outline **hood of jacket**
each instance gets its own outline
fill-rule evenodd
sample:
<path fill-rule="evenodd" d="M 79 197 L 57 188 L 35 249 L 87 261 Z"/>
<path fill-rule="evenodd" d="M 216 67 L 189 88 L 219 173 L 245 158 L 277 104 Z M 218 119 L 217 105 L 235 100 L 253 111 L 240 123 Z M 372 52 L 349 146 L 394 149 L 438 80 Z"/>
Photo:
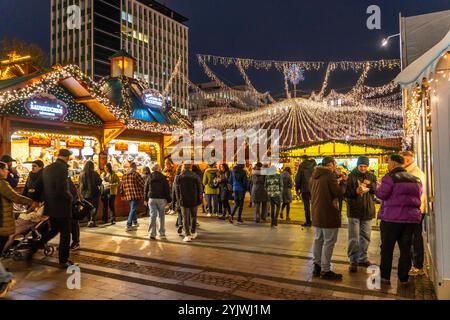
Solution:
<path fill-rule="evenodd" d="M 316 161 L 314 160 L 306 160 L 302 162 L 299 166 L 299 168 L 302 168 L 312 170 L 316 165 L 317 167 Z"/>
<path fill-rule="evenodd" d="M 161 181 L 166 179 L 166 178 L 161 172 L 157 171 L 152 173 L 149 175 L 149 178 L 153 181 Z"/>
<path fill-rule="evenodd" d="M 314 170 L 312 176 L 313 179 L 318 179 L 323 176 L 325 175 L 329 175 L 333 173 L 331 170 L 323 166 L 317 166 Z"/>

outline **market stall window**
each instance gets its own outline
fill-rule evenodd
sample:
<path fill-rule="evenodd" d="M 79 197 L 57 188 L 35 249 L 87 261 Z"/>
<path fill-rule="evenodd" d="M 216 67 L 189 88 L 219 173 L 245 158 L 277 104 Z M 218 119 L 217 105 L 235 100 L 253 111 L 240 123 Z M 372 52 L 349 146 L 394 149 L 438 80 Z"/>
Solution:
<path fill-rule="evenodd" d="M 160 151 L 160 146 L 156 143 L 134 141 L 112 140 L 108 147 L 108 160 L 112 165 L 114 170 L 123 173 L 127 170 L 131 161 L 137 162 L 138 167 L 138 171 L 142 173 L 144 167 L 151 167 L 153 163 L 158 162 Z"/>
<path fill-rule="evenodd" d="M 85 136 L 76 136 L 53 133 L 26 131 L 17 131 L 12 135 L 11 142 L 11 155 L 17 162 L 17 168 L 24 183 L 31 169 L 31 162 L 35 160 L 42 160 L 46 166 L 52 163 L 56 158 L 58 151 L 63 148 L 70 149 L 73 153 L 70 172 L 71 176 L 77 177 L 79 174 L 84 162 L 88 160 L 95 160 L 95 154 L 98 153 L 99 145 L 97 138 Z"/>

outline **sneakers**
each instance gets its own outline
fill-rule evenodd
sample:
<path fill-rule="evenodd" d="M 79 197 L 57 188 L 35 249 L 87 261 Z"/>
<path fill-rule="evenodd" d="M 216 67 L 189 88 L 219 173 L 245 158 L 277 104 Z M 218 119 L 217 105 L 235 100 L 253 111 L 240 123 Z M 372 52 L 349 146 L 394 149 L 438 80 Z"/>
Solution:
<path fill-rule="evenodd" d="M 133 227 L 138 228 L 139 228 L 140 224 L 137 222 L 133 224 Z"/>
<path fill-rule="evenodd" d="M 314 264 L 313 273 L 313 277 L 320 277 L 321 273 L 321 266 L 317 264 Z"/>
<path fill-rule="evenodd" d="M 207 217 L 211 217 L 212 215 L 213 214 L 209 213 L 208 212 Z"/>
<path fill-rule="evenodd" d="M 182 235 L 183 231 L 183 226 L 179 226 L 177 230 L 177 233 L 180 235 Z"/>
<path fill-rule="evenodd" d="M 191 240 L 195 240 L 197 238 L 198 234 L 197 233 L 193 233 L 191 236 Z"/>
<path fill-rule="evenodd" d="M 409 274 L 412 276 L 424 276 L 425 274 L 425 272 L 422 267 L 422 269 L 417 269 L 419 268 L 412 267 L 412 268 Z"/>
<path fill-rule="evenodd" d="M 156 237 L 154 236 L 150 236 L 149 239 L 154 241 L 155 239 L 156 241 Z"/>
<path fill-rule="evenodd" d="M 111 225 L 115 225 L 116 224 L 115 220 L 112 220 L 111 223 Z"/>
<path fill-rule="evenodd" d="M 95 228 L 96 226 L 95 222 L 91 221 L 90 221 L 87 226 L 89 228 Z"/>
<path fill-rule="evenodd" d="M 167 237 L 164 235 L 160 236 L 159 239 L 163 241 L 167 240 Z"/>
<path fill-rule="evenodd" d="M 191 242 L 192 241 L 191 236 L 186 236 L 183 240 L 183 242 Z"/>
<path fill-rule="evenodd" d="M 343 277 L 342 274 L 338 274 L 332 271 L 327 271 L 329 272 L 322 272 L 321 275 L 321 279 L 328 280 L 342 280 Z"/>
<path fill-rule="evenodd" d="M 78 243 L 72 243 L 71 247 L 70 245 L 70 250 L 71 250 L 75 251 L 80 249 L 80 244 Z"/>
<path fill-rule="evenodd" d="M 237 221 L 238 224 L 242 224 L 245 222 L 241 219 L 243 218 L 239 218 Z"/>
<path fill-rule="evenodd" d="M 136 228 L 132 226 L 127 226 L 126 228 L 126 232 L 131 232 L 136 231 Z"/>
<path fill-rule="evenodd" d="M 9 282 L 3 283 L 0 284 L 0 298 L 5 298 L 8 292 L 8 291 L 12 290 L 12 288 L 16 285 L 16 281 L 13 277 Z"/>
<path fill-rule="evenodd" d="M 230 216 L 229 219 L 229 223 L 232 224 L 233 224 L 233 217 Z"/>
<path fill-rule="evenodd" d="M 358 264 L 352 263 L 351 263 L 349 267 L 349 272 L 352 273 L 356 273 L 358 270 Z"/>

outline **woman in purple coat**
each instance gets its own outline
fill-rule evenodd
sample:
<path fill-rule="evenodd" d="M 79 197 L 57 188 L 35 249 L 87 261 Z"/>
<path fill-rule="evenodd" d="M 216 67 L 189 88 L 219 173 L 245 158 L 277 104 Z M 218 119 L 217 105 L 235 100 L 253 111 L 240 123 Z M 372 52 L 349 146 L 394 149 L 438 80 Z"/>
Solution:
<path fill-rule="evenodd" d="M 398 276 L 401 284 L 407 284 L 409 279 L 409 272 L 411 268 L 411 251 L 412 237 L 415 225 L 421 222 L 421 202 L 422 186 L 420 180 L 408 173 L 402 166 L 404 163 L 404 157 L 395 154 L 390 156 L 388 167 L 389 172 L 382 180 L 381 184 L 376 192 L 376 196 L 383 201 L 378 217 L 381 221 L 380 229 L 381 233 L 381 281 L 385 284 L 390 284 L 390 280 L 394 248 L 397 242 L 400 249 L 400 256 L 398 264 Z"/>

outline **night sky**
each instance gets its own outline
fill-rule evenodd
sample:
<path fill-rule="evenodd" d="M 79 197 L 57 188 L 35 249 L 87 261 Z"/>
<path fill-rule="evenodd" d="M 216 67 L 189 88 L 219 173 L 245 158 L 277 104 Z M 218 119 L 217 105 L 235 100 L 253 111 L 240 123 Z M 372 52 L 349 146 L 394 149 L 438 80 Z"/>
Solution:
<path fill-rule="evenodd" d="M 283 60 L 311 60 L 318 61 L 383 59 L 399 58 L 399 45 L 396 38 L 390 44 L 389 48 L 380 48 L 380 42 L 385 36 L 398 33 L 398 15 L 408 16 L 450 9 L 450 0 L 337 0 L 207 0 L 165 0 L 166 5 L 189 18 L 190 35 L 190 77 L 195 83 L 209 80 L 197 65 L 195 54 L 199 53 L 248 58 Z M 50 0 L 0 0 L 0 37 L 17 37 L 39 45 L 48 53 L 50 44 Z M 256 88 L 261 91 L 269 90 L 276 96 L 283 93 L 283 79 L 281 73 L 249 70 L 249 74 Z M 371 4 L 380 5 L 382 13 L 382 30 L 367 30 L 366 25 L 367 16 L 366 9 Z M 325 70 L 306 74 L 306 80 L 300 85 L 306 90 L 320 88 Z M 214 67 L 219 76 L 229 84 L 243 84 L 237 70 Z M 351 72 L 330 81 L 331 87 L 344 88 L 353 84 L 358 75 Z M 385 79 L 389 80 L 394 75 L 388 73 L 371 77 L 374 85 L 381 84 Z"/>

